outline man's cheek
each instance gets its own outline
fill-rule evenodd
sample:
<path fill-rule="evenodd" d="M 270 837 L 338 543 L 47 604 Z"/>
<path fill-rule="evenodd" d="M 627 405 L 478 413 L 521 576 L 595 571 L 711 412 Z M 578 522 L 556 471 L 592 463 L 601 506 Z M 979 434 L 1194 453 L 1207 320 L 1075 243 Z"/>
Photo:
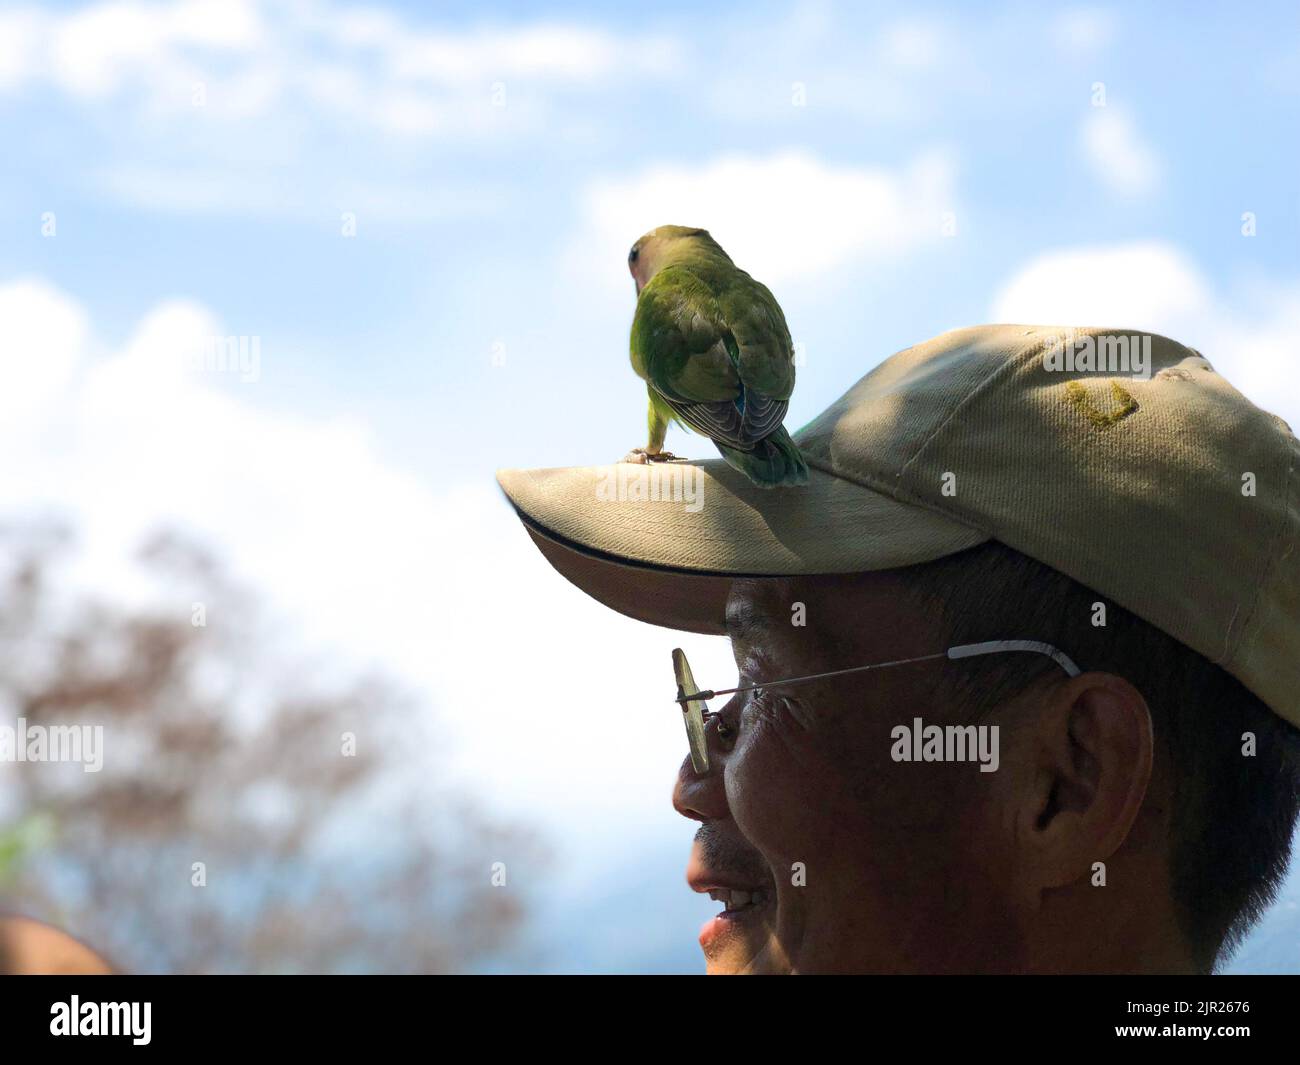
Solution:
<path fill-rule="evenodd" d="M 726 780 L 728 805 L 741 833 L 771 861 L 797 860 L 797 854 L 806 848 L 815 831 L 817 816 L 821 809 L 815 785 L 816 776 L 808 772 L 805 760 L 792 757 L 789 750 L 760 730 L 733 753 L 728 762 Z"/>
<path fill-rule="evenodd" d="M 861 714 L 854 714 L 851 722 L 847 721 L 839 706 L 826 700 L 809 702 L 790 700 L 760 718 L 745 738 L 753 774 L 781 778 L 787 794 L 826 815 L 836 811 L 859 792 L 863 767 L 884 749 L 883 745 L 868 745 Z"/>

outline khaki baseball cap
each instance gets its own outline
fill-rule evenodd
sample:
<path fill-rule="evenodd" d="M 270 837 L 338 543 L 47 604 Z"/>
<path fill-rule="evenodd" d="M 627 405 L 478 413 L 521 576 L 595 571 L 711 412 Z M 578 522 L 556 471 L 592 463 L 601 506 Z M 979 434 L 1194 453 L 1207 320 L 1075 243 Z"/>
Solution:
<path fill-rule="evenodd" d="M 1286 423 L 1242 397 L 1198 352 L 1164 337 L 1129 329 L 994 325 L 951 331 L 884 360 L 795 436 L 811 468 L 807 486 L 760 489 L 721 461 L 500 471 L 497 479 L 545 556 L 564 576 L 613 609 L 642 620 L 688 631 L 722 633 L 727 592 L 734 577 L 859 572 L 920 564 L 994 539 L 1071 577 L 1137 615 L 1228 671 L 1284 718 L 1300 727 L 1300 572 L 1295 551 L 1300 532 L 1300 446 Z"/>

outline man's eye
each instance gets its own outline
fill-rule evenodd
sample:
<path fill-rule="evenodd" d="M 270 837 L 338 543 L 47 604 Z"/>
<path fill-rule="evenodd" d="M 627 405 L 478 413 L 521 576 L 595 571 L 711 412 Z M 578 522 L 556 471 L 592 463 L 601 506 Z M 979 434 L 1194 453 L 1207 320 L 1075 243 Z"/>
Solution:
<path fill-rule="evenodd" d="M 745 719 L 751 719 L 756 721 L 770 718 L 777 714 L 782 702 L 780 695 L 776 692 L 763 689 L 758 689 L 748 694 L 742 709 L 742 714 Z"/>
<path fill-rule="evenodd" d="M 733 697 L 719 711 L 712 715 L 710 722 L 720 740 L 727 741 L 734 739 L 738 731 L 741 707 L 739 697 Z"/>

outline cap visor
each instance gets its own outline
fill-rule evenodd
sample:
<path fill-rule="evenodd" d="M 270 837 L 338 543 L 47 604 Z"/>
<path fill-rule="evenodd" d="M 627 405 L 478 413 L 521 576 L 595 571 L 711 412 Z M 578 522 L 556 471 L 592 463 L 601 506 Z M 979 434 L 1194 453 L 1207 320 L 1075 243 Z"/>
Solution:
<path fill-rule="evenodd" d="M 987 534 L 937 512 L 908 503 L 811 466 L 808 484 L 791 488 L 761 489 L 721 460 L 498 471 L 497 479 L 544 555 L 561 574 L 608 607 L 640 620 L 685 631 L 723 633 L 726 597 L 734 578 L 870 571 L 919 564 L 986 542 Z"/>

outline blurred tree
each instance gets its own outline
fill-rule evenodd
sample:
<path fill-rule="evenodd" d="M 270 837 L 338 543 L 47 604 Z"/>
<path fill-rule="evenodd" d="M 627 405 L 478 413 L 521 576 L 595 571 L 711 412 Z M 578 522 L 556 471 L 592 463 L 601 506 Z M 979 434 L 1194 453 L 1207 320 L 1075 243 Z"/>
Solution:
<path fill-rule="evenodd" d="M 439 790 L 432 771 L 439 745 L 425 712 L 383 678 L 349 676 L 333 658 L 304 659 L 279 639 L 250 595 L 232 582 L 209 554 L 176 535 L 160 535 L 145 546 L 138 561 L 151 580 L 105 604 L 76 591 L 68 572 L 75 556 L 68 531 L 54 524 L 0 527 L 0 725 L 101 725 L 105 750 L 102 771 L 54 763 L 0 764 L 0 853 L 7 907 L 68 927 L 129 972 L 436 972 L 465 970 L 509 947 L 524 919 L 517 884 L 535 883 L 546 856 L 532 832 L 488 816 L 473 799 Z M 505 886 L 492 884 L 495 862 L 514 866 Z M 55 827 L 31 846 L 32 822 Z"/>

